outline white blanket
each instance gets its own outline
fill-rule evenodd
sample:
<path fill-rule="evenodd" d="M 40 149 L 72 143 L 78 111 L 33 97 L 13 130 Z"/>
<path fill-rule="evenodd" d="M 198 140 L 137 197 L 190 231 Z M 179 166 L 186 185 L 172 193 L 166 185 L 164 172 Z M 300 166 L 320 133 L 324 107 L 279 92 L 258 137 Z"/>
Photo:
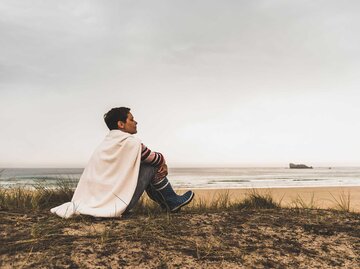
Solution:
<path fill-rule="evenodd" d="M 124 212 L 134 193 L 137 183 L 141 158 L 141 141 L 130 134 L 117 130 L 111 130 L 104 140 L 95 151 L 81 176 L 78 184 L 71 201 L 51 209 L 51 212 L 63 218 L 68 218 L 74 215 L 83 214 L 98 217 L 119 217 Z"/>

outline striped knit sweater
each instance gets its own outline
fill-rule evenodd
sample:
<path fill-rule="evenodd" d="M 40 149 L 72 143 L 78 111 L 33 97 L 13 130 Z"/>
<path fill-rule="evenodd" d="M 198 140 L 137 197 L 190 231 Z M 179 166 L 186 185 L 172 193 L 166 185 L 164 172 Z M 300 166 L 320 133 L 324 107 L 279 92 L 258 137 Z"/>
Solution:
<path fill-rule="evenodd" d="M 142 145 L 141 162 L 147 163 L 153 166 L 158 167 L 159 167 L 165 163 L 165 160 L 162 154 L 157 152 L 152 151 L 143 144 L 140 145 Z"/>

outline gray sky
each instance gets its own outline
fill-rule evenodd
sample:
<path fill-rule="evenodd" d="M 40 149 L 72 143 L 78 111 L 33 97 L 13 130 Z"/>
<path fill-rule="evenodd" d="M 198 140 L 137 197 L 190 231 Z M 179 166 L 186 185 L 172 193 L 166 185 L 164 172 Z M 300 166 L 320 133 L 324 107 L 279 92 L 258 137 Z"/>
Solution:
<path fill-rule="evenodd" d="M 162 152 L 171 166 L 286 165 L 290 162 L 301 162 L 313 165 L 360 165 L 360 130 L 359 126 L 360 102 L 360 1 L 274 1 L 270 0 L 234 1 L 42 1 L 2 1 L 0 6 L 0 167 L 83 167 L 95 148 L 108 132 L 101 116 L 113 106 L 129 106 L 138 123 L 138 136 L 150 149 Z"/>

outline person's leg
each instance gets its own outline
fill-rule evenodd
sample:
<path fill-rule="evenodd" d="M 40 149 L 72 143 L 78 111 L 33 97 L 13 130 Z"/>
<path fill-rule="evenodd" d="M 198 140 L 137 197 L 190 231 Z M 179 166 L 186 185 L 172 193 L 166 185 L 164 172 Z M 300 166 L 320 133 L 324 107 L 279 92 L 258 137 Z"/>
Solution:
<path fill-rule="evenodd" d="M 164 177 L 163 179 L 155 183 L 150 184 L 163 202 L 169 212 L 176 212 L 180 210 L 180 208 L 186 205 L 191 202 L 194 196 L 194 194 L 191 190 L 186 192 L 182 195 L 179 195 L 175 192 L 167 178 L 168 177 Z"/>
<path fill-rule="evenodd" d="M 123 213 L 125 214 L 131 210 L 136 204 L 145 190 L 146 190 L 150 183 L 153 179 L 156 173 L 156 168 L 148 164 L 142 163 L 141 162 L 139 173 L 137 185 L 133 196 L 127 207 L 126 211 Z"/>
<path fill-rule="evenodd" d="M 127 214 L 136 204 L 145 190 L 150 198 L 154 201 L 158 203 L 162 208 L 172 212 L 176 212 L 183 206 L 189 203 L 193 199 L 194 195 L 193 191 L 189 191 L 182 195 L 177 195 L 172 188 L 171 184 L 166 177 L 159 181 L 154 181 L 155 176 L 157 169 L 151 165 L 142 163 L 140 166 L 140 168 L 137 185 L 133 196 L 127 208 L 123 214 Z"/>
<path fill-rule="evenodd" d="M 148 186 L 146 189 L 146 192 L 150 199 L 152 200 L 161 206 L 162 209 L 167 209 L 167 207 L 165 201 L 161 195 L 157 192 L 153 185 L 154 183 L 154 181 L 152 181 Z"/>

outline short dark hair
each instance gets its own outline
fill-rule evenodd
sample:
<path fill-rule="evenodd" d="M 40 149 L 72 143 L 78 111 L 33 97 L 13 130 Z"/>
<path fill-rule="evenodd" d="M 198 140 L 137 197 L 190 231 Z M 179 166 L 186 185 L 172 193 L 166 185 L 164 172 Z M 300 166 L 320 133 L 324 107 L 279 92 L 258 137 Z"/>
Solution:
<path fill-rule="evenodd" d="M 126 123 L 127 118 L 130 111 L 130 108 L 124 107 L 116 107 L 118 108 L 113 108 L 106 113 L 104 115 L 104 119 L 106 124 L 110 130 L 113 130 L 118 129 L 118 121 L 122 121 L 122 122 Z"/>

